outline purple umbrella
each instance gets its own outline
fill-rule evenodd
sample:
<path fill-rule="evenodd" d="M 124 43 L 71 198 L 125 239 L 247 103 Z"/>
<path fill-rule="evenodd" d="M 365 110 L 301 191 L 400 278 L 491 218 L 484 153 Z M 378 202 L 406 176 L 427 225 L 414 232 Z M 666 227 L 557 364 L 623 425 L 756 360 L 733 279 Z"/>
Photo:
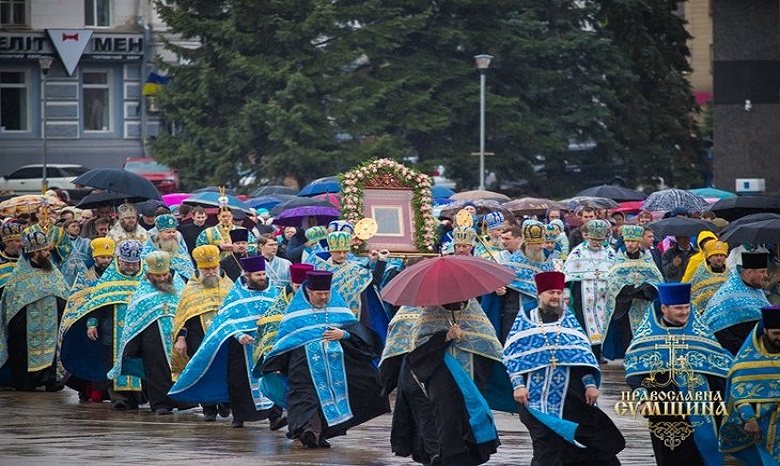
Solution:
<path fill-rule="evenodd" d="M 282 226 L 300 226 L 304 218 L 309 217 L 316 217 L 318 225 L 328 224 L 327 223 L 340 217 L 340 210 L 332 206 L 327 207 L 323 206 L 303 206 L 287 209 L 275 216 L 273 220 L 274 224 Z"/>

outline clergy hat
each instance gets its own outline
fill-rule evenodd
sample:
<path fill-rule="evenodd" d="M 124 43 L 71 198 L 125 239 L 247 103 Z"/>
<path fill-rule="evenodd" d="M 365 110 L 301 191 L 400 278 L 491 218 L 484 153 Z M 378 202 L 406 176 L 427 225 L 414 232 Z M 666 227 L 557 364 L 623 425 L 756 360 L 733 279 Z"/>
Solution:
<path fill-rule="evenodd" d="M 237 228 L 229 231 L 230 238 L 232 243 L 241 242 L 248 242 L 249 230 L 245 228 Z"/>
<path fill-rule="evenodd" d="M 192 255 L 196 263 L 198 269 L 205 269 L 219 267 L 220 256 L 220 252 L 219 248 L 213 245 L 203 245 L 193 248 Z"/>
<path fill-rule="evenodd" d="M 134 240 L 124 240 L 119 245 L 118 259 L 126 262 L 133 263 L 137 263 L 141 261 L 141 257 L 140 256 L 143 249 L 143 245 L 140 241 Z"/>
<path fill-rule="evenodd" d="M 299 284 L 303 283 L 306 280 L 308 272 L 314 270 L 314 266 L 310 264 L 302 263 L 295 263 L 290 266 L 290 280 L 292 283 Z"/>
<path fill-rule="evenodd" d="M 485 214 L 483 219 L 488 230 L 491 230 L 504 227 L 505 222 L 505 218 L 503 214 L 499 211 L 495 211 Z"/>
<path fill-rule="evenodd" d="M 49 241 L 46 234 L 44 232 L 36 230 L 30 230 L 24 234 L 22 239 L 23 251 L 28 254 L 37 251 L 43 250 L 49 248 Z"/>
<path fill-rule="evenodd" d="M 240 259 L 240 263 L 241 267 L 244 271 L 249 273 L 262 271 L 266 271 L 265 262 L 265 258 L 261 255 L 254 256 L 244 257 Z"/>
<path fill-rule="evenodd" d="M 671 305 L 690 304 L 690 297 L 691 283 L 674 283 L 661 283 L 657 285 L 659 296 L 659 300 L 662 305 Z"/>
<path fill-rule="evenodd" d="M 780 329 L 780 306 L 774 305 L 776 306 L 767 306 L 761 308 L 763 324 L 765 329 Z"/>
<path fill-rule="evenodd" d="M 344 231 L 351 234 L 354 234 L 354 227 L 349 221 L 343 220 L 334 220 L 328 223 L 327 230 L 329 232 L 340 231 Z"/>
<path fill-rule="evenodd" d="M 558 226 L 553 224 L 545 224 L 545 232 L 544 236 L 545 240 L 549 242 L 556 241 L 561 232 Z"/>
<path fill-rule="evenodd" d="M 476 232 L 473 228 L 464 226 L 458 226 L 452 229 L 453 244 L 464 244 L 468 245 L 473 246 L 476 240 L 477 236 Z"/>
<path fill-rule="evenodd" d="M 153 251 L 146 255 L 145 259 L 146 267 L 146 272 L 154 274 L 164 274 L 170 272 L 170 253 L 163 251 Z"/>
<path fill-rule="evenodd" d="M 768 254 L 759 252 L 741 252 L 742 265 L 741 263 L 743 269 L 766 269 L 768 266 Z"/>
<path fill-rule="evenodd" d="M 176 230 L 178 222 L 176 218 L 171 214 L 164 214 L 156 217 L 155 220 L 155 226 L 158 232 L 169 230 Z"/>
<path fill-rule="evenodd" d="M 126 218 L 135 218 L 138 214 L 136 209 L 134 205 L 129 203 L 121 204 L 117 209 L 118 217 L 119 219 Z"/>
<path fill-rule="evenodd" d="M 523 243 L 526 244 L 541 244 L 545 242 L 545 226 L 541 222 L 532 220 L 524 222 L 522 229 Z"/>
<path fill-rule="evenodd" d="M 22 240 L 22 230 L 21 225 L 17 223 L 10 222 L 3 225 L 0 234 L 0 241 Z"/>
<path fill-rule="evenodd" d="M 644 234 L 644 227 L 637 225 L 622 225 L 621 228 L 621 234 L 624 241 L 641 241 Z"/>
<path fill-rule="evenodd" d="M 323 270 L 313 270 L 306 273 L 307 274 L 306 288 L 313 291 L 323 291 L 330 290 L 333 274 L 332 272 Z"/>
<path fill-rule="evenodd" d="M 106 237 L 97 237 L 91 241 L 90 245 L 92 252 L 92 258 L 101 257 L 105 257 L 109 256 L 113 257 L 114 253 L 115 246 L 115 242 L 111 239 Z"/>
<path fill-rule="evenodd" d="M 327 234 L 328 250 L 332 252 L 341 251 L 349 251 L 351 247 L 352 239 L 352 234 L 346 231 L 335 231 Z"/>
<path fill-rule="evenodd" d="M 326 239 L 328 234 L 327 229 L 323 226 L 319 225 L 308 228 L 305 232 L 305 236 L 310 243 L 314 243 Z"/>
<path fill-rule="evenodd" d="M 565 274 L 557 271 L 540 272 L 533 277 L 537 288 L 537 294 L 540 294 L 546 291 L 553 290 L 564 290 Z"/>
<path fill-rule="evenodd" d="M 606 237 L 612 227 L 608 221 L 598 219 L 594 219 L 587 222 L 586 227 L 589 238 L 597 240 L 602 240 Z"/>
<path fill-rule="evenodd" d="M 708 258 L 715 255 L 728 255 L 728 244 L 718 240 L 706 242 L 703 248 L 705 253 L 705 257 Z"/>

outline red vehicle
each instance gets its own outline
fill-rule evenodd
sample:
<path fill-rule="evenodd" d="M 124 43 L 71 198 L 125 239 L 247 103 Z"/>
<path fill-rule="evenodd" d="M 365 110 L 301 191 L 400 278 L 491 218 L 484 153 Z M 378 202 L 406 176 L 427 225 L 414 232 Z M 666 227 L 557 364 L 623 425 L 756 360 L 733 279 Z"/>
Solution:
<path fill-rule="evenodd" d="M 167 166 L 149 157 L 143 157 L 135 158 L 131 157 L 126 159 L 123 168 L 128 171 L 135 173 L 151 181 L 161 194 L 167 194 L 179 191 L 180 184 L 178 171 Z"/>

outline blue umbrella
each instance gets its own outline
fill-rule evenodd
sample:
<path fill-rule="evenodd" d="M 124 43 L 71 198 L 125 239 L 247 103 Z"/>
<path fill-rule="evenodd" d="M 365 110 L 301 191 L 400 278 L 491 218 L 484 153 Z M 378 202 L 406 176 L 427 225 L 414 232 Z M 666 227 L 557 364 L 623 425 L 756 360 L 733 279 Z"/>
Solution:
<path fill-rule="evenodd" d="M 263 186 L 259 187 L 252 192 L 251 195 L 252 198 L 257 198 L 268 195 L 274 195 L 278 194 L 289 195 L 296 195 L 298 192 L 298 190 L 293 188 L 277 185 L 271 185 L 267 186 Z"/>
<path fill-rule="evenodd" d="M 433 185 L 431 189 L 432 193 L 432 197 L 436 199 L 441 199 L 448 198 L 456 193 L 455 191 L 446 187 Z"/>
<path fill-rule="evenodd" d="M 301 190 L 298 194 L 298 196 L 307 197 L 327 193 L 341 193 L 341 187 L 340 182 L 337 176 L 330 176 L 328 177 L 320 178 L 312 181 Z"/>
<path fill-rule="evenodd" d="M 734 193 L 727 191 L 714 188 L 696 188 L 687 190 L 688 191 L 704 198 L 714 198 L 723 199 L 734 198 L 738 196 Z"/>
<path fill-rule="evenodd" d="M 295 198 L 296 196 L 292 195 L 282 194 L 272 194 L 270 195 L 265 195 L 250 199 L 246 201 L 246 204 L 251 207 L 256 209 L 263 208 L 270 210 L 277 205 L 288 200 Z"/>
<path fill-rule="evenodd" d="M 197 193 L 182 202 L 184 204 L 209 207 L 220 207 L 219 199 L 220 194 L 216 192 L 200 192 L 202 193 Z M 227 206 L 231 209 L 241 210 L 248 213 L 251 213 L 250 206 L 234 196 L 227 194 L 228 201 Z"/>

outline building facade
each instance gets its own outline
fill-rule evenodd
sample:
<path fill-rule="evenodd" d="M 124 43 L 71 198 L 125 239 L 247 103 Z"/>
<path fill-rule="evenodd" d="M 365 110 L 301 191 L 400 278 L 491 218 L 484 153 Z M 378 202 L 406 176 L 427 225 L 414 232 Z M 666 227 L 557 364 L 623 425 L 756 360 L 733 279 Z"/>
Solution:
<path fill-rule="evenodd" d="M 147 104 L 142 91 L 155 59 L 163 51 L 160 36 L 166 34 L 164 26 L 155 13 L 151 0 L 74 0 L 66 2 L 54 0 L 0 0 L 0 175 L 4 175 L 25 164 L 42 163 L 45 153 L 48 163 L 79 163 L 89 168 L 121 167 L 126 157 L 144 156 L 146 143 L 159 133 L 159 116 Z"/>

